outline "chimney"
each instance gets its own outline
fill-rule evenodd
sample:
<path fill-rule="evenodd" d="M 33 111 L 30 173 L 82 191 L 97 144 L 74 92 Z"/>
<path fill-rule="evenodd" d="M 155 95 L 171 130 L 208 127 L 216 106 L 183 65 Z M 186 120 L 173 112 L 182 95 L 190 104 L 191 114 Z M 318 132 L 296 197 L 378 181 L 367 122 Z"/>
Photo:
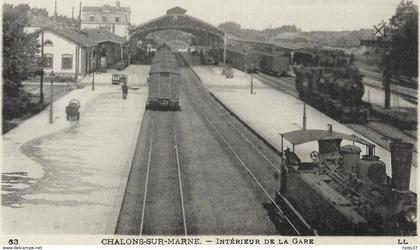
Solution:
<path fill-rule="evenodd" d="M 405 191 L 409 190 L 411 170 L 413 144 L 399 141 L 395 141 L 390 143 L 391 156 L 392 172 L 392 182 L 394 186 L 397 190 Z"/>
<path fill-rule="evenodd" d="M 116 1 L 116 7 L 120 7 L 120 1 Z"/>

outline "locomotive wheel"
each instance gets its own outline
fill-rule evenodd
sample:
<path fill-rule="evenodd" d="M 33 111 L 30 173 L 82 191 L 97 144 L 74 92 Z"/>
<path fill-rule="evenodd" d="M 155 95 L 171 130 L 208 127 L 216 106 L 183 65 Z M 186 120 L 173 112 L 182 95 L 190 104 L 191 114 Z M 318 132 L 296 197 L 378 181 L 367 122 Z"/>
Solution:
<path fill-rule="evenodd" d="M 312 151 L 310 154 L 310 158 L 314 161 L 319 161 L 319 153 L 316 151 Z"/>

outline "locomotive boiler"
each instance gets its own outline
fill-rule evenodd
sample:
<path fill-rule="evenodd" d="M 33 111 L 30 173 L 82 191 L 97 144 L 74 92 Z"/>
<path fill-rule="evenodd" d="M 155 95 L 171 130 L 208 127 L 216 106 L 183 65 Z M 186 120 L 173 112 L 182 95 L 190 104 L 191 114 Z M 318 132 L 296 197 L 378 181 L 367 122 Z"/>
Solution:
<path fill-rule="evenodd" d="M 323 50 L 304 50 L 295 52 L 293 57 L 295 65 L 294 69 L 296 74 L 295 83 L 296 88 L 301 99 L 342 122 L 365 123 L 367 120 L 367 109 L 362 102 L 362 98 L 364 94 L 364 86 L 362 80 L 363 76 L 358 69 L 353 63 L 352 58 L 341 51 Z"/>
<path fill-rule="evenodd" d="M 409 190 L 412 153 L 413 144 L 397 141 L 391 143 L 391 157 L 392 179 L 386 173 L 386 165 L 375 153 L 374 145 L 356 136 L 332 131 L 331 126 L 328 130 L 299 130 L 282 134 L 282 145 L 287 142 L 292 148 L 282 152 L 283 159 L 279 190 L 276 194 L 276 203 L 284 208 L 289 217 L 294 219 L 304 234 L 330 235 L 341 235 L 354 236 L 358 235 L 405 236 L 416 235 L 417 194 Z M 304 145 L 312 145 L 315 141 L 318 145 L 318 151 L 307 150 Z M 342 141 L 350 142 L 341 146 Z"/>

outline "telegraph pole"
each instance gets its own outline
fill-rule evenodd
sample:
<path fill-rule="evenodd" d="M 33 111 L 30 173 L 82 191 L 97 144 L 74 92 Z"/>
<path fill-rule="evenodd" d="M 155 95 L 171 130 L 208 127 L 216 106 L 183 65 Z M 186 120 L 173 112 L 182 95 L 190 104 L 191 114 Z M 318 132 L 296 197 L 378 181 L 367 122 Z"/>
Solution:
<path fill-rule="evenodd" d="M 223 56 L 223 60 L 225 66 L 226 64 L 226 57 L 227 41 L 226 32 L 224 32 L 224 45 Z"/>
<path fill-rule="evenodd" d="M 78 22 L 79 20 L 78 29 L 78 43 L 76 46 L 76 52 L 75 73 L 75 82 L 77 88 L 77 84 L 79 71 L 80 51 L 80 41 L 81 23 L 81 2 L 79 2 L 79 15 Z"/>
<path fill-rule="evenodd" d="M 40 104 L 43 104 L 44 102 L 43 86 L 44 70 L 44 59 L 45 61 L 44 54 L 44 31 L 42 31 L 41 36 L 41 64 L 42 62 L 40 73 Z"/>
<path fill-rule="evenodd" d="M 382 22 L 377 25 L 374 25 L 375 33 L 376 40 L 361 40 L 361 45 L 364 45 L 381 48 L 383 52 L 383 64 L 384 68 L 382 77 L 384 90 L 385 94 L 384 105 L 384 109 L 390 109 L 390 99 L 391 93 L 390 88 L 392 76 L 392 64 L 391 51 L 392 41 L 390 40 L 385 32 L 386 24 L 383 20 Z"/>
<path fill-rule="evenodd" d="M 385 48 L 384 58 L 384 62 L 383 81 L 384 89 L 385 93 L 384 108 L 386 109 L 390 109 L 390 97 L 391 93 L 390 89 L 392 74 L 391 59 L 390 52 L 388 48 Z"/>

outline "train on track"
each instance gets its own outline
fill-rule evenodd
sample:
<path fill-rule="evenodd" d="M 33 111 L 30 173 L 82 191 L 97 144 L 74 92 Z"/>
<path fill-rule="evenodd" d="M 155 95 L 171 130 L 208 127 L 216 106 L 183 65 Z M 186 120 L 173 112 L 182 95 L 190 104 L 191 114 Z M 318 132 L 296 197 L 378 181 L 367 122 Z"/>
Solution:
<path fill-rule="evenodd" d="M 179 99 L 180 97 L 180 74 L 176 57 L 173 51 L 167 46 L 164 43 L 156 52 L 152 60 L 152 63 L 149 72 L 149 79 L 148 77 L 149 88 L 148 97 L 146 105 L 146 109 L 150 110 L 173 111 L 177 111 L 181 110 Z"/>
<path fill-rule="evenodd" d="M 328 130 L 299 130 L 281 134 L 282 139 L 281 143 L 288 148 L 281 153 L 283 158 L 279 189 L 276 193 L 276 203 L 283 208 L 286 214 L 295 221 L 297 226 L 306 234 L 358 236 L 356 235 L 406 236 L 417 235 L 416 220 L 417 212 L 417 194 L 409 190 L 413 144 L 398 141 L 390 144 L 391 151 L 392 179 L 386 174 L 386 165 L 375 153 L 374 145 L 356 136 L 333 131 L 330 124 Z M 310 148 L 314 141 L 318 146 L 318 151 L 297 155 L 302 151 L 301 147 Z M 342 140 L 349 144 L 341 145 Z M 361 155 L 363 147 L 366 154 Z"/>
<path fill-rule="evenodd" d="M 340 50 L 308 49 L 296 50 L 293 56 L 294 68 L 296 76 L 295 81 L 295 85 L 301 99 L 319 109 L 334 118 L 342 122 L 361 123 L 366 123 L 367 119 L 368 109 L 362 101 L 364 93 L 364 86 L 362 80 L 363 76 L 353 62 L 353 58 Z"/>
<path fill-rule="evenodd" d="M 251 41 L 243 41 L 229 45 L 226 49 L 226 62 L 243 71 L 252 72 L 260 71 L 275 76 L 283 76 L 290 70 L 291 50 L 270 43 Z"/>

